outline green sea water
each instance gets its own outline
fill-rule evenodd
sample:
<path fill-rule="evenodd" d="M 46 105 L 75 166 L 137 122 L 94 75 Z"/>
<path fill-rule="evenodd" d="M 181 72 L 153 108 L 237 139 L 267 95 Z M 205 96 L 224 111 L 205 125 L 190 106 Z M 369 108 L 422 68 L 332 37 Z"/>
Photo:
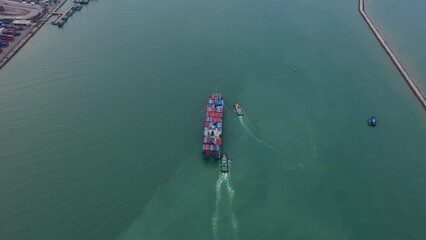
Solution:
<path fill-rule="evenodd" d="M 358 13 L 356 1 L 281 0 L 181 1 L 127 0 L 121 1 L 93 1 L 70 19 L 61 30 L 47 24 L 0 73 L 0 239 L 310 239 L 424 239 L 426 235 L 426 192 L 423 185 L 426 180 L 426 114 Z M 211 92 L 217 89 L 222 93 L 228 106 L 225 115 L 223 148 L 232 161 L 231 174 L 220 174 L 214 161 L 206 161 L 201 158 L 204 107 Z M 415 70 L 422 58 L 410 52 L 405 44 L 420 41 L 426 32 L 390 42 L 410 65 L 406 68 Z M 377 0 L 370 14 L 379 27 L 386 27 L 392 11 L 398 12 L 398 3 L 387 6 L 388 15 L 379 12 L 386 2 Z M 230 105 L 239 100 L 247 114 L 241 119 L 236 117 Z M 366 119 L 373 114 L 379 119 L 377 128 L 366 127 Z M 413 17 L 418 1 L 411 1 L 411 8 L 400 14 Z M 400 34 L 398 28 L 388 28 L 383 32 L 386 37 Z"/>

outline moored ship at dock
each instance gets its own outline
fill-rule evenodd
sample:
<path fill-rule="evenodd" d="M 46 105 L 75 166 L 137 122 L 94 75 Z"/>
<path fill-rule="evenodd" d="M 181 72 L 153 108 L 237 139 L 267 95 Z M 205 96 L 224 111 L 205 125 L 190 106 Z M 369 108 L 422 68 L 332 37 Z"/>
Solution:
<path fill-rule="evenodd" d="M 74 0 L 74 3 L 83 4 L 88 4 L 89 2 L 89 0 Z"/>
<path fill-rule="evenodd" d="M 210 96 L 206 109 L 205 118 L 204 132 L 202 148 L 202 154 L 203 158 L 211 159 L 220 159 L 221 154 L 222 138 L 223 121 L 224 111 L 224 101 L 222 97 L 219 93 L 215 93 Z"/>

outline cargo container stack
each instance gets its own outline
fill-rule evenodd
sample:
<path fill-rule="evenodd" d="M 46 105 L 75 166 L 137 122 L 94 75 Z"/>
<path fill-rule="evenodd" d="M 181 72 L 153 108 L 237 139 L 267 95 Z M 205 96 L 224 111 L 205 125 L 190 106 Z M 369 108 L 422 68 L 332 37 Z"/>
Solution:
<path fill-rule="evenodd" d="M 3 29 L 1 32 L 1 34 L 14 36 L 18 36 L 22 33 L 15 31 L 17 30 L 11 29 Z"/>
<path fill-rule="evenodd" d="M 26 29 L 25 28 L 21 26 L 20 26 L 4 25 L 4 28 L 10 30 L 18 31 L 22 31 Z"/>
<path fill-rule="evenodd" d="M 9 44 L 8 42 L 4 40 L 0 40 L 0 49 L 2 48 L 6 48 L 10 45 Z"/>
<path fill-rule="evenodd" d="M 4 27 L 0 29 L 0 47 L 3 48 L 8 47 L 9 44 L 5 42 L 11 42 L 15 40 L 15 36 L 17 36 L 21 35 L 20 30 L 20 28 L 12 26 L 6 25 L 4 25 Z"/>
<path fill-rule="evenodd" d="M 202 154 L 203 158 L 211 159 L 220 159 L 220 155 L 222 143 L 223 118 L 224 116 L 224 101 L 222 97 L 219 93 L 215 93 L 209 98 L 208 103 L 206 108 L 205 119 L 204 132 L 202 148 Z"/>
<path fill-rule="evenodd" d="M 6 35 L 0 34 L 0 40 L 6 40 L 4 41 L 10 42 L 14 41 L 14 36 L 10 35 Z"/>

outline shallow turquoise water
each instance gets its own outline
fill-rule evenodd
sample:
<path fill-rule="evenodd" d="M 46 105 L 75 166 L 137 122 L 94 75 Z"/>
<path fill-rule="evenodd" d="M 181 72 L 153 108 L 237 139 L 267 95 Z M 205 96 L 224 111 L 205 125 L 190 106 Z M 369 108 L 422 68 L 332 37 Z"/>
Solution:
<path fill-rule="evenodd" d="M 220 1 L 124 1 L 120 4 L 111 0 L 92 2 L 60 29 L 46 25 L 0 74 L 0 239 L 399 239 L 423 239 L 425 235 L 426 195 L 423 189 L 425 166 L 426 115 L 358 13 L 356 1 Z M 231 174 L 225 178 L 218 173 L 215 162 L 200 159 L 203 109 L 209 94 L 217 88 L 230 106 L 235 101 L 241 101 L 247 114 L 244 119 L 238 119 L 228 107 L 225 119 L 224 149 L 232 160 Z M 379 125 L 375 129 L 366 127 L 366 119 L 373 114 L 378 117 Z"/>

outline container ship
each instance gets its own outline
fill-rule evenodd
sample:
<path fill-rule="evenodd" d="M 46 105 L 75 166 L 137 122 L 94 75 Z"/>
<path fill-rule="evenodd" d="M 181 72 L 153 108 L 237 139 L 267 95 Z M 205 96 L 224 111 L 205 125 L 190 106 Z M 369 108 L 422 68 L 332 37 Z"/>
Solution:
<path fill-rule="evenodd" d="M 210 159 L 220 159 L 221 154 L 222 136 L 223 123 L 224 111 L 224 101 L 222 97 L 219 93 L 215 93 L 210 96 L 206 109 L 204 132 L 202 148 L 202 154 L 203 158 Z"/>

